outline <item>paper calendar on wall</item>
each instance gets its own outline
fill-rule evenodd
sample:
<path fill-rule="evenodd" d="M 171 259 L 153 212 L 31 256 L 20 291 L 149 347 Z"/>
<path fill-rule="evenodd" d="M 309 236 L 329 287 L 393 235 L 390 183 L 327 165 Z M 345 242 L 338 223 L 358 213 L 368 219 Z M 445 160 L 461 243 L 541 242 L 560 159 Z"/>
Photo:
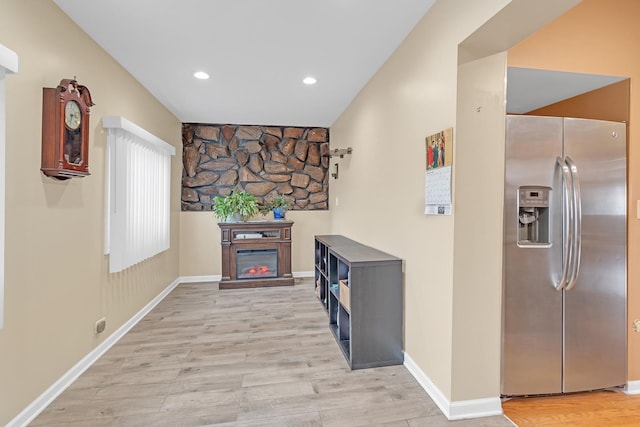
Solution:
<path fill-rule="evenodd" d="M 452 161 L 453 127 L 426 137 L 425 203 L 425 214 L 440 215 L 451 215 L 452 202 L 451 201 L 451 179 Z"/>

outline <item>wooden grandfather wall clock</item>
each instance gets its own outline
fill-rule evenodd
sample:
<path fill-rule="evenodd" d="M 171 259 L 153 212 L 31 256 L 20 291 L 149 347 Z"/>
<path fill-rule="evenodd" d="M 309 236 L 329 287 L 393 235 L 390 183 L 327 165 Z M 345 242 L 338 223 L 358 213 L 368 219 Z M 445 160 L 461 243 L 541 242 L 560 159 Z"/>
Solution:
<path fill-rule="evenodd" d="M 88 144 L 90 107 L 94 105 L 87 87 L 78 84 L 75 79 L 63 79 L 56 88 L 43 88 L 42 144 L 42 153 L 41 170 L 44 174 L 61 180 L 90 175 L 88 168 L 89 167 Z"/>

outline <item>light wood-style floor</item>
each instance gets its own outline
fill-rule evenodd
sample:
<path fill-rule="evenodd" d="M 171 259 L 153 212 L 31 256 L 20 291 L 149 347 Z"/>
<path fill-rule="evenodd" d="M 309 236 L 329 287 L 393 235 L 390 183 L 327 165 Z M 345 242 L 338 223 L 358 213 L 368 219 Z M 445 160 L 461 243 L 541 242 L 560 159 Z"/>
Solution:
<path fill-rule="evenodd" d="M 66 427 L 137 426 L 261 426 L 397 426 L 512 427 L 512 423 L 502 416 L 449 422 L 403 366 L 397 366 L 350 371 L 329 329 L 327 316 L 314 295 L 311 280 L 307 279 L 293 287 L 218 290 L 217 283 L 181 284 L 150 313 L 33 421 L 32 426 Z"/>

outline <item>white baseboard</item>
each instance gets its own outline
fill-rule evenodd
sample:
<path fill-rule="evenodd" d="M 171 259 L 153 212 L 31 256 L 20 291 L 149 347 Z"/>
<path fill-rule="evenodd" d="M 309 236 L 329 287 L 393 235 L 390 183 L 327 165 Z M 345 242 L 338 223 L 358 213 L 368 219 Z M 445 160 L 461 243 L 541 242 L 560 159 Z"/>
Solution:
<path fill-rule="evenodd" d="M 220 275 L 206 275 L 202 276 L 182 276 L 178 279 L 180 283 L 188 283 L 209 282 L 218 282 L 220 281 L 222 276 Z"/>
<path fill-rule="evenodd" d="M 450 420 L 458 420 L 462 419 L 486 417 L 499 415 L 503 415 L 500 397 L 494 397 L 492 398 L 488 398 L 459 401 L 455 401 L 450 403 L 449 415 L 446 416 Z"/>
<path fill-rule="evenodd" d="M 26 426 L 34 419 L 57 397 L 67 388 L 86 370 L 120 339 L 161 301 L 176 287 L 181 283 L 179 279 L 178 278 L 123 325 L 113 333 L 82 359 L 53 384 L 20 413 L 5 426 L 8 427 L 21 427 Z"/>
<path fill-rule="evenodd" d="M 187 283 L 210 282 L 217 282 L 221 280 L 222 275 L 205 275 L 203 276 L 181 276 L 179 279 L 180 283 Z M 301 271 L 297 272 L 293 272 L 292 274 L 294 278 L 314 277 L 314 271 Z"/>
<path fill-rule="evenodd" d="M 630 395 L 636 395 L 640 394 L 640 381 L 629 381 L 627 384 L 626 390 L 624 392 L 625 394 Z"/>
<path fill-rule="evenodd" d="M 409 355 L 405 351 L 404 356 L 404 365 L 436 404 L 440 409 L 444 415 L 448 417 L 450 402 L 417 365 Z"/>
<path fill-rule="evenodd" d="M 404 364 L 405 366 L 449 420 L 455 420 L 502 415 L 501 401 L 499 397 L 478 399 L 462 401 L 449 401 L 444 395 L 426 375 L 406 352 L 404 355 Z"/>

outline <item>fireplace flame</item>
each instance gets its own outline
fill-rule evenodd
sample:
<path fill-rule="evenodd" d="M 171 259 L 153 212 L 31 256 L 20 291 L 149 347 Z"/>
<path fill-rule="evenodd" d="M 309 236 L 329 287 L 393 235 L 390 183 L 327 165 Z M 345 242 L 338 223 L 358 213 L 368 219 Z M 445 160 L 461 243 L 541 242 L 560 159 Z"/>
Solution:
<path fill-rule="evenodd" d="M 254 277 L 273 276 L 275 273 L 269 266 L 265 265 L 258 265 L 247 267 L 241 270 L 240 276 L 245 277 Z"/>

